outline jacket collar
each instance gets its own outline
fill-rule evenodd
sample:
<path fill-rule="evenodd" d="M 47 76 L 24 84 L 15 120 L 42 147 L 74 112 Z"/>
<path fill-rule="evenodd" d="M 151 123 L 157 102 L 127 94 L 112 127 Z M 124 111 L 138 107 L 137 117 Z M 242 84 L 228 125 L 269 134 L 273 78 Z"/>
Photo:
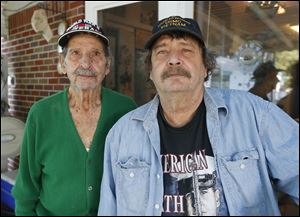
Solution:
<path fill-rule="evenodd" d="M 207 111 L 216 113 L 220 110 L 225 112 L 226 115 L 228 113 L 228 109 L 225 103 L 225 97 L 226 97 L 225 93 L 221 89 L 211 88 L 205 87 L 204 98 L 205 103 Z M 133 112 L 132 119 L 143 121 L 143 122 L 148 123 L 152 122 L 152 121 L 157 119 L 157 113 L 159 102 L 159 97 L 157 94 L 151 101 L 144 105 L 140 107 Z"/>
<path fill-rule="evenodd" d="M 225 100 L 226 100 L 226 91 L 216 88 L 210 88 L 206 87 L 205 89 L 204 98 L 205 103 L 207 112 L 208 111 L 217 112 L 225 112 L 225 115 L 227 115 L 228 111 Z"/>

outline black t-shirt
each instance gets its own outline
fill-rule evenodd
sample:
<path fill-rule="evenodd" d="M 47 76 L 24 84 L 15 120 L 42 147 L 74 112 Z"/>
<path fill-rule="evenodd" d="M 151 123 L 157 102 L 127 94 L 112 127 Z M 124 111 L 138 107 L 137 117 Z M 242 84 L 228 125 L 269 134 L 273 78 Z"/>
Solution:
<path fill-rule="evenodd" d="M 164 117 L 161 105 L 159 107 L 157 117 L 160 130 L 161 150 L 161 155 L 164 177 L 164 209 L 162 215 L 178 216 L 201 215 L 216 215 L 217 207 L 219 204 L 219 194 L 216 188 L 216 175 L 213 151 L 212 150 L 207 131 L 206 122 L 206 108 L 203 100 L 191 121 L 184 126 L 179 128 L 175 128 L 169 125 Z"/>

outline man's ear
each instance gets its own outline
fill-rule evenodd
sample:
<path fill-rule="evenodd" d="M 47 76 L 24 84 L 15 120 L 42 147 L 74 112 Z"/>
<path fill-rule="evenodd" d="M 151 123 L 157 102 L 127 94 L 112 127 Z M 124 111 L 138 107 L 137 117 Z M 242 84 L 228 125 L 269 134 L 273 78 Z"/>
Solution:
<path fill-rule="evenodd" d="M 59 60 L 61 72 L 59 73 L 66 74 L 65 59 L 64 55 L 62 54 L 59 55 Z"/>
<path fill-rule="evenodd" d="M 112 62 L 112 58 L 110 57 L 108 57 L 106 61 L 106 64 L 105 75 L 108 75 L 109 74 Z"/>
<path fill-rule="evenodd" d="M 153 81 L 152 74 L 152 70 L 150 70 L 149 75 L 149 79 Z"/>

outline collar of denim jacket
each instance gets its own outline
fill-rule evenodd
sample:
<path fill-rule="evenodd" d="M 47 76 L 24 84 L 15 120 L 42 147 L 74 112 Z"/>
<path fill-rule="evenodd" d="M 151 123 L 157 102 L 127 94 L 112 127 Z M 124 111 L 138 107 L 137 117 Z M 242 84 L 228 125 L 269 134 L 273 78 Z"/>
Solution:
<path fill-rule="evenodd" d="M 224 111 L 225 115 L 226 117 L 228 113 L 228 108 L 226 104 L 225 99 L 226 91 L 228 90 L 222 89 L 224 90 L 217 88 L 213 88 L 205 87 L 204 98 L 206 108 L 207 112 L 213 112 L 217 113 L 220 111 Z"/>
<path fill-rule="evenodd" d="M 159 95 L 156 95 L 153 99 L 146 104 L 140 107 L 133 112 L 132 119 L 137 120 L 144 122 L 144 127 L 148 128 L 152 127 L 150 125 L 157 123 L 157 114 L 159 103 Z M 225 111 L 225 115 L 227 115 L 228 111 L 224 98 L 224 92 L 219 89 L 205 87 L 204 92 L 204 98 L 206 109 L 209 112 L 214 112 L 218 113 L 219 110 L 223 110 Z"/>

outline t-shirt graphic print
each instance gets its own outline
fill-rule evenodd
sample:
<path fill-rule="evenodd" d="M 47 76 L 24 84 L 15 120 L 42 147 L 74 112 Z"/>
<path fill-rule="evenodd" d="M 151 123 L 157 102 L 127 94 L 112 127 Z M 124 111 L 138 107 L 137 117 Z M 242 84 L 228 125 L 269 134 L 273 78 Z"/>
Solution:
<path fill-rule="evenodd" d="M 219 198 L 218 192 L 215 188 L 216 184 L 216 173 L 214 165 L 214 157 L 206 156 L 204 150 L 196 153 L 178 156 L 174 155 L 162 155 L 164 175 L 164 208 L 163 215 L 167 215 L 202 216 L 216 216 L 216 212 L 218 204 Z"/>
<path fill-rule="evenodd" d="M 208 137 L 205 118 L 205 107 L 203 102 L 197 110 L 196 114 L 190 122 L 181 128 L 173 128 L 167 123 L 163 115 L 162 108 L 159 106 L 158 121 L 160 129 L 161 149 L 161 158 L 164 177 L 164 202 L 162 215 L 167 216 L 216 216 L 219 205 L 219 192 L 216 188 L 216 174 L 214 157 Z"/>

